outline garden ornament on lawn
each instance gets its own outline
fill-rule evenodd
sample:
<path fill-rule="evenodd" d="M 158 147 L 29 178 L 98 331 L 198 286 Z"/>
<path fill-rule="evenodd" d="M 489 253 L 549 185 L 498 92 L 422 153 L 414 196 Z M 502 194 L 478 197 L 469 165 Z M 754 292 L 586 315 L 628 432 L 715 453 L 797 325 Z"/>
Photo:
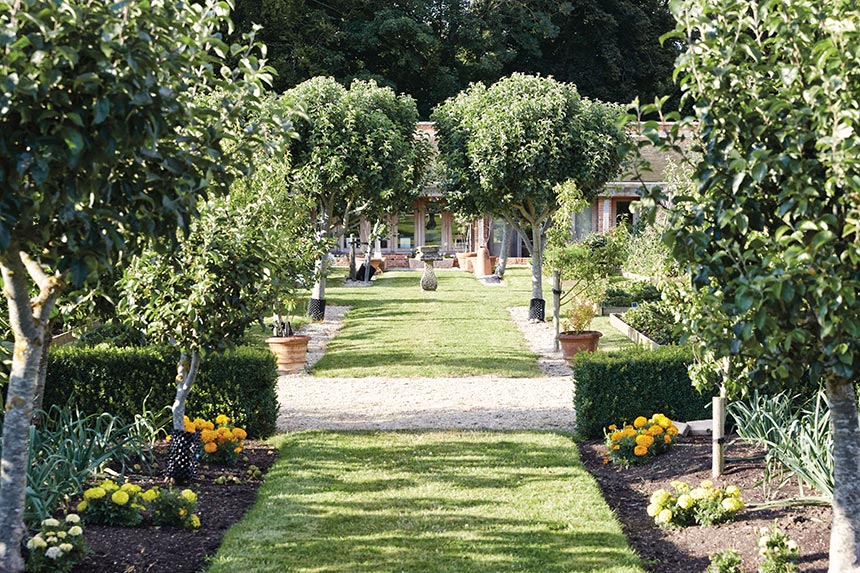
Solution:
<path fill-rule="evenodd" d="M 417 257 L 419 261 L 423 261 L 425 266 L 420 283 L 422 290 L 429 291 L 436 291 L 438 283 L 433 267 L 434 261 L 439 260 L 442 258 L 438 251 L 439 246 L 422 246 L 417 249 Z"/>

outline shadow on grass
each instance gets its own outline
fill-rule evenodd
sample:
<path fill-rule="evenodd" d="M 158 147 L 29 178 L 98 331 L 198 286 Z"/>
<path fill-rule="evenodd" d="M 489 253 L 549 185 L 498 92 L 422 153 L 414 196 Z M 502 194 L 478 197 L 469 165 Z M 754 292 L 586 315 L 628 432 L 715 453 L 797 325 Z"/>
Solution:
<path fill-rule="evenodd" d="M 641 573 L 634 557 L 587 474 L 578 463 L 573 443 L 566 437 L 543 434 L 493 434 L 491 440 L 469 433 L 369 433 L 333 434 L 310 432 L 282 437 L 280 461 L 270 471 L 260 491 L 258 503 L 244 521 L 230 531 L 213 563 L 212 573 L 231 571 L 257 572 L 396 573 L 555 573 L 581 571 Z M 382 444 L 373 444 L 380 435 Z"/>

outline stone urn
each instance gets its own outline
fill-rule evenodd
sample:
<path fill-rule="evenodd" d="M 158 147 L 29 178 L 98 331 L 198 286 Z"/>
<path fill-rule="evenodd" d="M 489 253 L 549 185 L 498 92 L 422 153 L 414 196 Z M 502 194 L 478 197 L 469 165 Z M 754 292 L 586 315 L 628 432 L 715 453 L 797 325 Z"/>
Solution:
<path fill-rule="evenodd" d="M 599 339 L 603 334 L 598 331 L 582 331 L 580 332 L 565 332 L 559 333 L 558 338 L 560 346 L 564 358 L 569 364 L 577 353 L 582 351 L 589 352 L 594 352 L 598 349 Z"/>
<path fill-rule="evenodd" d="M 443 259 L 439 253 L 439 246 L 423 246 L 418 248 L 416 258 L 424 263 L 425 266 L 420 283 L 422 290 L 429 291 L 436 291 L 438 283 L 433 267 L 434 261 Z"/>
<path fill-rule="evenodd" d="M 265 340 L 273 354 L 275 355 L 279 374 L 284 374 L 301 372 L 305 368 L 307 349 L 310 337 L 305 335 L 294 335 L 284 337 L 276 336 L 270 337 Z"/>

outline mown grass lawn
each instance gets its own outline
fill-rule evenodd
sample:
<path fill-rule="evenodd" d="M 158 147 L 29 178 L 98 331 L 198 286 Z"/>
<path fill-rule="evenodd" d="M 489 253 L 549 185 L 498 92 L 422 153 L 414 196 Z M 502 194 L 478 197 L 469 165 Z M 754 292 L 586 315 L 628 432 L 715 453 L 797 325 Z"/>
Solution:
<path fill-rule="evenodd" d="M 535 356 L 528 348 L 523 336 L 511 319 L 506 307 L 527 306 L 530 298 L 530 276 L 528 268 L 515 268 L 506 272 L 506 286 L 484 286 L 471 274 L 455 271 L 436 272 L 439 285 L 436 292 L 421 291 L 419 284 L 421 273 L 417 271 L 389 271 L 378 277 L 372 287 L 342 287 L 338 277 L 333 278 L 327 291 L 328 304 L 348 305 L 353 307 L 347 317 L 343 329 L 331 343 L 325 356 L 313 369 L 313 375 L 329 377 L 387 376 L 392 377 L 436 377 L 490 374 L 503 377 L 531 377 L 540 375 Z"/>
<path fill-rule="evenodd" d="M 568 435 L 536 432 L 484 433 L 473 432 L 363 433 L 304 432 L 279 436 L 273 439 L 281 454 L 259 490 L 257 503 L 241 522 L 228 531 L 208 573 L 568 573 L 572 572 L 643 573 L 638 559 L 629 548 L 617 522 L 601 496 L 596 483 L 579 462 L 576 445 Z"/>

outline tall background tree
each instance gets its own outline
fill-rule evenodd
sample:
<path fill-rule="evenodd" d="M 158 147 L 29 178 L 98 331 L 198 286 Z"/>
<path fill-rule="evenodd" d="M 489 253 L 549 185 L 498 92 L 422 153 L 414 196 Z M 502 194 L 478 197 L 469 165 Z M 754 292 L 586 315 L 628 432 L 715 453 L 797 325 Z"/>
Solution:
<path fill-rule="evenodd" d="M 661 45 L 658 39 L 674 27 L 667 0 L 574 0 L 563 2 L 548 0 L 408 0 L 394 3 L 381 0 L 238 0 L 235 18 L 239 29 L 250 29 L 253 22 L 264 26 L 262 39 L 268 44 L 273 65 L 278 71 L 275 87 L 280 92 L 314 76 L 330 75 L 345 85 L 355 78 L 369 79 L 415 97 L 421 117 L 427 118 L 433 107 L 477 81 L 491 83 L 514 72 L 538 73 L 576 84 L 584 96 L 625 103 L 638 96 L 644 101 L 652 101 L 655 96 L 673 93 L 672 68 L 679 44 Z"/>
<path fill-rule="evenodd" d="M 834 468 L 833 510 L 829 572 L 860 572 L 860 428 L 855 388 L 860 378 L 860 177 L 860 137 L 856 131 L 860 112 L 860 12 L 854 2 L 838 1 L 824 4 L 808 0 L 768 3 L 741 3 L 730 0 L 689 1 L 676 4 L 677 36 L 691 47 L 678 60 L 678 72 L 685 97 L 692 103 L 701 143 L 693 147 L 701 156 L 693 175 L 698 192 L 674 197 L 671 226 L 666 236 L 675 256 L 689 272 L 698 307 L 686 326 L 712 352 L 711 360 L 743 367 L 726 380 L 729 392 L 738 393 L 755 386 L 785 386 L 807 374 L 824 382 L 831 415 Z M 645 135 L 660 144 L 671 144 L 681 128 L 676 128 L 666 143 L 657 124 L 645 124 Z"/>
<path fill-rule="evenodd" d="M 317 237 L 321 240 L 338 238 L 349 225 L 349 221 L 374 205 L 385 203 L 396 205 L 417 194 L 423 144 L 414 134 L 418 116 L 414 101 L 409 96 L 399 96 L 391 89 L 377 86 L 374 81 L 354 81 L 347 90 L 333 79 L 319 77 L 305 82 L 283 94 L 282 101 L 287 107 L 302 109 L 305 115 L 296 119 L 295 127 L 299 137 L 291 142 L 290 151 L 292 169 L 289 179 L 290 190 L 312 198 L 317 222 Z M 317 261 L 314 286 L 307 313 L 318 321 L 324 317 L 325 301 L 325 286 L 328 258 L 326 253 Z"/>
<path fill-rule="evenodd" d="M 59 294 L 69 285 L 78 286 L 157 236 L 171 236 L 194 215 L 199 198 L 227 189 L 221 185 L 246 168 L 240 148 L 232 159 L 221 152 L 227 133 L 222 127 L 237 107 L 254 106 L 267 74 L 252 49 L 237 45 L 232 51 L 238 58 L 237 70 L 227 68 L 219 54 L 231 53 L 218 31 L 229 27 L 229 4 L 212 0 L 192 4 L 179 0 L 153 0 L 147 4 L 28 0 L 0 5 L 0 185 L 0 264 L 15 346 L 5 404 L 0 482 L 0 571 L 23 571 L 21 551 L 30 423 L 46 329 Z M 234 97 L 220 99 L 212 106 L 195 104 L 195 95 L 218 85 Z"/>
<path fill-rule="evenodd" d="M 560 197 L 573 187 L 580 198 L 592 198 L 617 171 L 621 162 L 620 147 L 626 140 L 626 133 L 616 125 L 621 108 L 580 97 L 575 86 L 542 77 L 515 74 L 487 88 L 482 84 L 476 84 L 436 109 L 432 117 L 436 124 L 438 147 L 446 169 L 443 192 L 454 208 L 491 214 L 502 218 L 518 232 L 531 253 L 532 287 L 530 318 L 544 320 L 544 303 L 542 295 L 542 261 L 545 233 L 551 223 L 551 217 L 561 206 Z"/>

